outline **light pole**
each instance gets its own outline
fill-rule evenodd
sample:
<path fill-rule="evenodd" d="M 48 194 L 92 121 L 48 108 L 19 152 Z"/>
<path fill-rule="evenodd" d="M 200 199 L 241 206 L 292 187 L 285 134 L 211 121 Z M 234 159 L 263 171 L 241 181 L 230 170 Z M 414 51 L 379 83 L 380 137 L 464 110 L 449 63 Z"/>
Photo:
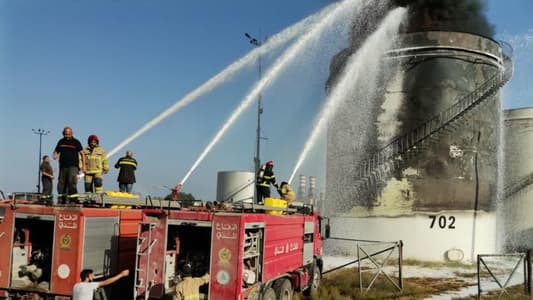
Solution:
<path fill-rule="evenodd" d="M 42 142 L 42 136 L 45 135 L 46 135 L 51 132 L 49 131 L 44 129 L 38 128 L 40 129 L 32 129 L 32 130 L 34 133 L 39 135 L 39 148 L 38 167 L 38 175 L 37 192 L 39 193 L 41 192 L 40 187 L 41 189 L 40 179 L 41 175 L 40 164 L 41 160 Z"/>
<path fill-rule="evenodd" d="M 260 143 L 261 135 L 260 133 L 261 115 L 263 111 L 262 104 L 262 95 L 260 91 L 258 97 L 257 114 L 257 118 L 256 141 L 256 154 L 254 158 L 255 176 L 256 178 L 259 171 L 260 165 Z M 248 33 L 245 33 L 246 38 L 248 38 L 249 43 L 257 47 L 261 47 L 262 43 Z M 261 56 L 259 53 L 258 59 L 259 81 L 262 77 Z"/>

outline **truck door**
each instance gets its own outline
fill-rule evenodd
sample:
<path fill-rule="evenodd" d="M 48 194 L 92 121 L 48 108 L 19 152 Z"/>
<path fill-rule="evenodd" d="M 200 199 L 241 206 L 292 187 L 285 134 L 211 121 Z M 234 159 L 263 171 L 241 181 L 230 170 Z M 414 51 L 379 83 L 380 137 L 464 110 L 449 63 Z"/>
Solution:
<path fill-rule="evenodd" d="M 239 271 L 242 267 L 240 261 L 242 257 L 241 247 L 244 233 L 241 228 L 241 215 L 215 215 L 213 221 L 211 250 L 211 278 L 209 291 L 210 299 L 236 299 L 240 293 L 241 287 L 240 282 L 242 277 Z"/>

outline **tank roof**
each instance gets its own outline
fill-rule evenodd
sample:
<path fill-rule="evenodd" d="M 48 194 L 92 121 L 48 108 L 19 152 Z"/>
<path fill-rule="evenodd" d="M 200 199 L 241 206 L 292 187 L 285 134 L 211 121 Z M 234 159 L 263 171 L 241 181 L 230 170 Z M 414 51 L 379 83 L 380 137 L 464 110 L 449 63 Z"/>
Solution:
<path fill-rule="evenodd" d="M 523 107 L 521 108 L 516 108 L 512 109 L 504 110 L 504 117 L 506 121 L 522 119 L 533 119 L 533 107 Z"/>

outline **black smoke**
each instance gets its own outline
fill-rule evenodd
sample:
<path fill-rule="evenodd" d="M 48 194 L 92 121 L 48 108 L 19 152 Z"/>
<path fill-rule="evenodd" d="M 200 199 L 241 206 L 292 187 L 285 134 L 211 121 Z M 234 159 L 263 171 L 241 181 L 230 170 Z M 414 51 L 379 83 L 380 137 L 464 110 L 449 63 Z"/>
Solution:
<path fill-rule="evenodd" d="M 394 0 L 397 5 L 408 7 L 410 12 L 409 21 L 409 25 L 406 31 L 409 32 L 434 30 L 439 31 L 454 31 L 465 32 L 490 37 L 494 37 L 494 26 L 489 23 L 484 13 L 486 8 L 486 1 L 480 0 Z"/>

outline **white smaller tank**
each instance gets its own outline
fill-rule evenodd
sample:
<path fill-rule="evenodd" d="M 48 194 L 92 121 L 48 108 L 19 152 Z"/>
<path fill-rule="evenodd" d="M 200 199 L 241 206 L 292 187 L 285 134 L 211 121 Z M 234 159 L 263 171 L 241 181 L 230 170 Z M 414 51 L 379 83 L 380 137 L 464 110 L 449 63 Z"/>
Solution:
<path fill-rule="evenodd" d="M 222 202 L 226 201 L 235 202 L 242 202 L 251 203 L 253 202 L 255 185 L 255 177 L 253 172 L 243 171 L 220 171 L 217 175 L 217 191 L 216 202 Z"/>

